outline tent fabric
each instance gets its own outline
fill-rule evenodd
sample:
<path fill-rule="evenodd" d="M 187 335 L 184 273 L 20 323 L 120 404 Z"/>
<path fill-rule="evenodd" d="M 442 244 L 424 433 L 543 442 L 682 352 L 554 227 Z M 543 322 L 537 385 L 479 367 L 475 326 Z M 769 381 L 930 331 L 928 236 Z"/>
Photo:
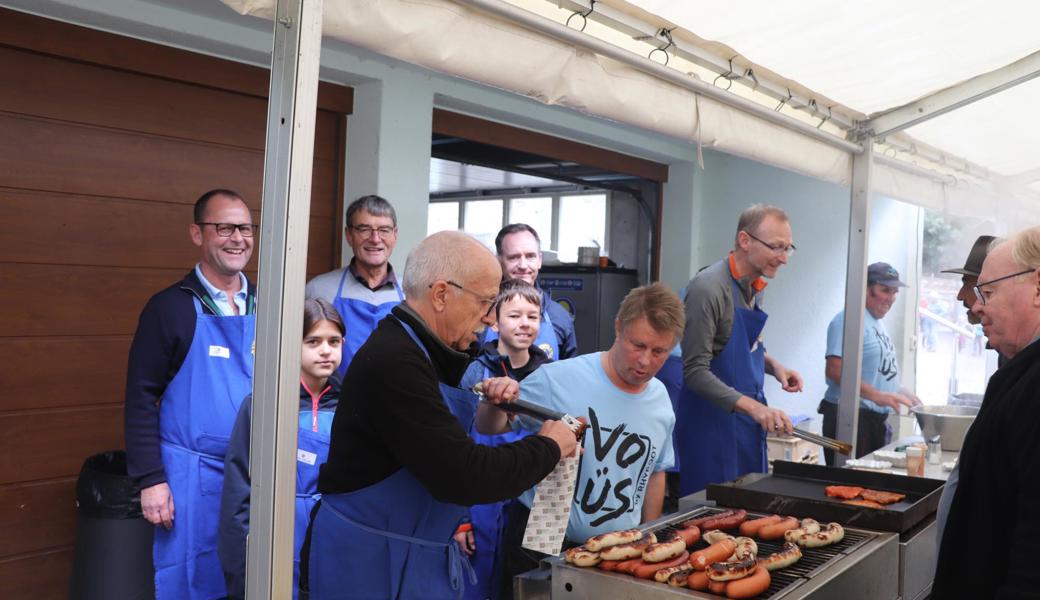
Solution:
<path fill-rule="evenodd" d="M 627 65 L 573 47 L 551 37 L 447 0 L 339 0 L 325 3 L 323 34 L 388 56 L 437 71 L 521 94 L 551 105 L 561 105 L 598 117 L 631 125 L 843 185 L 849 185 L 851 159 L 847 153 L 659 79 Z M 222 0 L 238 13 L 273 19 L 274 0 Z"/>
<path fill-rule="evenodd" d="M 637 69 L 450 0 L 339 0 L 324 3 L 324 34 L 406 62 L 610 120 L 617 121 L 846 186 L 851 182 L 851 154 L 665 81 Z M 739 6 L 662 0 L 602 0 L 645 18 L 650 13 L 713 41 L 716 52 L 740 47 L 749 61 L 788 76 L 863 113 L 888 108 L 1010 62 L 1036 49 L 1032 28 L 1040 14 L 1040 4 L 1027 6 L 1006 0 L 910 3 L 888 0 L 858 5 L 835 5 L 809 0 L 796 4 L 741 0 Z M 1031 118 L 978 103 L 985 119 L 968 107 L 912 128 L 927 142 L 983 164 L 994 161 L 1010 170 L 1040 167 L 1035 151 L 987 150 L 1001 145 L 974 126 L 981 122 L 997 130 L 1000 118 Z M 984 191 L 951 178 L 948 183 L 917 170 L 878 164 L 873 188 L 879 193 L 924 206 L 971 216 L 991 216 L 991 204 L 970 201 Z M 275 0 L 221 0 L 239 13 L 272 19 Z M 991 97 L 992 102 L 1023 106 L 1013 94 L 1040 94 L 1040 85 L 1025 84 Z M 999 201 L 1003 211 L 1017 214 L 1035 201 L 1005 193 Z M 1005 130 L 1007 140 L 1036 140 L 1036 127 Z"/>

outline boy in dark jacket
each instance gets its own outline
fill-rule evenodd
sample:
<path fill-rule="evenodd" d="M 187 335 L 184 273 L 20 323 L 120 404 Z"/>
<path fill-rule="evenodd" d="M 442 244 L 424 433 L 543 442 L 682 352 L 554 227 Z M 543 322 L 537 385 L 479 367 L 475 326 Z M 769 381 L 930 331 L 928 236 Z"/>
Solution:
<path fill-rule="evenodd" d="M 517 279 L 503 282 L 495 304 L 498 338 L 485 343 L 478 358 L 470 364 L 460 384 L 461 389 L 469 389 L 488 378 L 505 376 L 520 381 L 540 366 L 551 361 L 544 351 L 533 344 L 539 333 L 541 309 L 541 295 L 535 287 L 525 281 Z M 474 506 L 470 508 L 471 530 L 459 532 L 455 537 L 470 556 L 479 581 L 475 586 L 466 586 L 464 598 L 471 599 L 497 598 L 500 585 L 502 553 L 500 541 L 505 524 L 505 510 L 514 500 Z M 491 435 L 479 433 L 474 425 L 471 429 L 471 435 L 479 444 L 496 445 L 516 441 L 528 434 L 523 430 Z"/>
<path fill-rule="evenodd" d="M 304 304 L 304 334 L 301 355 L 301 372 L 294 539 L 294 599 L 298 593 L 300 551 L 311 511 L 319 498 L 317 483 L 319 466 L 327 459 L 332 420 L 339 401 L 341 381 L 336 372 L 340 362 L 345 327 L 336 309 L 324 299 L 309 299 Z M 225 474 L 221 499 L 218 544 L 218 553 L 223 567 L 229 599 L 245 599 L 246 538 L 249 530 L 250 486 L 249 462 L 251 419 L 251 396 L 247 396 L 241 406 L 235 422 L 225 460 Z"/>

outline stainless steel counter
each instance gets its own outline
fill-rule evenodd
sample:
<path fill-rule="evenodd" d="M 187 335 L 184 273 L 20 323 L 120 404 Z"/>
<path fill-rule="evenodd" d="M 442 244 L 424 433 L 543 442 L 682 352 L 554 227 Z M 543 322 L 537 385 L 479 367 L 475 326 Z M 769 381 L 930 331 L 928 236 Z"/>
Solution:
<path fill-rule="evenodd" d="M 924 477 L 932 479 L 936 479 L 945 481 L 950 473 L 942 468 L 942 463 L 953 462 L 959 457 L 959 452 L 953 451 L 942 451 L 940 464 L 934 464 L 926 462 L 924 472 Z M 894 451 L 897 447 L 924 442 L 924 439 L 920 436 L 909 436 L 895 441 L 879 449 L 883 451 Z M 883 472 L 907 476 L 906 468 L 893 468 L 883 471 Z M 864 456 L 863 459 L 868 460 L 885 460 L 880 458 L 876 458 L 873 453 Z"/>

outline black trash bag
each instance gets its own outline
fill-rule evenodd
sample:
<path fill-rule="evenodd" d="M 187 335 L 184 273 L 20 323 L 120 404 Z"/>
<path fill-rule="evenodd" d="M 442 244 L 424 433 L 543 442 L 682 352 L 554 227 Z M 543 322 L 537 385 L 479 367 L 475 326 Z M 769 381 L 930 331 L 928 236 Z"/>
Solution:
<path fill-rule="evenodd" d="M 108 451 L 88 458 L 81 469 L 76 488 L 76 498 L 78 509 L 75 548 L 69 596 L 70 600 L 154 600 L 154 570 L 152 562 L 152 550 L 154 527 L 143 518 L 140 505 L 140 493 L 136 482 L 127 475 L 125 451 Z"/>
<path fill-rule="evenodd" d="M 142 518 L 139 488 L 135 480 L 127 475 L 126 454 L 123 450 L 114 450 L 95 455 L 85 461 L 78 477 L 76 493 L 77 505 L 80 514 L 90 517 L 116 519 Z"/>

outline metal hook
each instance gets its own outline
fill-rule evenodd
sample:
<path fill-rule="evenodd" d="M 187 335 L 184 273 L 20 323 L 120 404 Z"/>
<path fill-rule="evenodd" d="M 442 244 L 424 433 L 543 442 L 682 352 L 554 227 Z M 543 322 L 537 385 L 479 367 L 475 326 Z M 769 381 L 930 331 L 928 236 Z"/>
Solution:
<path fill-rule="evenodd" d="M 731 88 L 732 84 L 733 78 L 732 57 L 729 61 L 729 69 L 726 73 L 718 75 L 713 81 L 712 83 L 717 86 L 717 81 L 721 78 L 726 79 L 728 84 L 726 88 L 723 88 L 727 91 Z"/>
<path fill-rule="evenodd" d="M 565 23 L 565 26 L 569 27 L 570 22 L 574 17 L 579 16 L 582 18 L 582 24 L 578 31 L 583 33 L 587 25 L 587 17 L 594 12 L 594 6 L 597 0 L 590 0 L 589 8 L 586 12 L 576 11 L 571 14 L 567 19 Z"/>
<path fill-rule="evenodd" d="M 828 111 L 827 116 L 822 118 L 821 122 L 815 128 L 820 129 L 824 124 L 827 121 L 832 118 L 832 113 L 831 111 L 832 107 L 828 107 Z"/>
<path fill-rule="evenodd" d="M 657 32 L 657 37 L 662 37 L 668 42 L 663 46 L 652 49 L 648 54 L 647 58 L 651 59 L 655 52 L 662 52 L 664 55 L 664 65 L 667 66 L 669 62 L 670 57 L 667 51 L 670 48 L 675 46 L 670 30 L 664 29 L 663 28 Z"/>
<path fill-rule="evenodd" d="M 754 73 L 752 68 L 747 68 L 744 73 L 743 77 L 749 79 L 753 82 L 752 91 L 756 90 L 759 84 L 756 76 Z"/>
<path fill-rule="evenodd" d="M 793 96 L 789 88 L 787 88 L 787 97 L 780 100 L 778 104 L 774 109 L 775 112 L 779 112 L 790 100 L 792 100 Z"/>

